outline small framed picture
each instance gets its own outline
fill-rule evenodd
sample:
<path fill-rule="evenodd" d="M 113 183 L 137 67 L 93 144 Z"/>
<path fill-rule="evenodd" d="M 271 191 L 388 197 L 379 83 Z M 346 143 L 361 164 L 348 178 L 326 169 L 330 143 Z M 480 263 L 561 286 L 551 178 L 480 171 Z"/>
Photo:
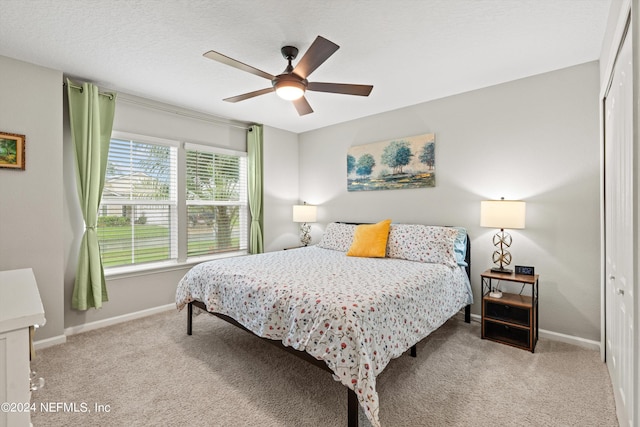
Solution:
<path fill-rule="evenodd" d="M 25 135 L 9 133 L 0 131 L 0 168 L 8 168 L 12 169 L 25 170 Z"/>

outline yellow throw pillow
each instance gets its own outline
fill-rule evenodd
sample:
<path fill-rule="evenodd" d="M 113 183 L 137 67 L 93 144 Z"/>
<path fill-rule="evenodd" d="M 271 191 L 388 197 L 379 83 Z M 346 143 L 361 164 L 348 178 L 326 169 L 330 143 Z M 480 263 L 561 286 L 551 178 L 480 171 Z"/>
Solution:
<path fill-rule="evenodd" d="M 356 227 L 353 241 L 349 250 L 346 256 L 363 257 L 385 257 L 386 253 L 386 247 L 390 228 L 391 220 L 387 219 L 376 224 L 363 224 Z"/>

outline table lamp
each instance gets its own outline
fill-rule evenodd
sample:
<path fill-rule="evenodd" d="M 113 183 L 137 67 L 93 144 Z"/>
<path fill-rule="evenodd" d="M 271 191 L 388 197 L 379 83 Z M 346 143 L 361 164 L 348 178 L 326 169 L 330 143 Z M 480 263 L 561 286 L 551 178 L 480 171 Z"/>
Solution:
<path fill-rule="evenodd" d="M 508 200 L 499 200 L 481 201 L 481 216 L 480 223 L 481 227 L 497 228 L 501 230 L 493 236 L 493 243 L 496 249 L 493 253 L 492 259 L 496 266 L 490 270 L 493 272 L 511 274 L 512 270 L 506 268 L 511 262 L 511 255 L 509 251 L 505 249 L 511 246 L 512 238 L 510 234 L 505 229 L 525 229 L 525 219 L 526 205 L 524 201 Z"/>
<path fill-rule="evenodd" d="M 300 226 L 300 240 L 303 246 L 307 246 L 311 242 L 311 237 L 309 233 L 310 229 L 310 225 L 308 223 L 316 222 L 317 212 L 317 206 L 309 205 L 303 202 L 303 205 L 293 205 L 293 222 L 301 223 Z"/>

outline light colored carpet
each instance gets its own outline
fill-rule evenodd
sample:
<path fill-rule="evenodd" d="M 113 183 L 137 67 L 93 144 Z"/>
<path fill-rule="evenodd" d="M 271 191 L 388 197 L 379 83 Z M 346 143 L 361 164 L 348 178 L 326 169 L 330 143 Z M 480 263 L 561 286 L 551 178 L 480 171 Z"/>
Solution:
<path fill-rule="evenodd" d="M 194 318 L 194 335 L 186 336 L 186 311 L 178 313 L 173 311 L 69 337 L 67 343 L 39 351 L 32 365 L 46 381 L 45 387 L 33 394 L 32 401 L 37 406 L 32 418 L 34 426 L 300 426 L 346 426 L 346 388 L 333 380 L 330 374 L 212 316 L 204 314 Z M 539 341 L 535 354 L 481 339 L 479 323 L 466 324 L 457 316 L 417 345 L 418 358 L 406 354 L 392 361 L 379 378 L 380 415 L 382 426 L 617 426 L 612 390 L 606 367 L 600 360 L 597 352 L 544 339 Z M 58 404 L 58 412 L 42 412 L 40 404 L 66 403 L 67 407 Z M 95 412 L 95 404 L 102 405 L 103 412 Z M 361 425 L 369 425 L 361 412 Z"/>

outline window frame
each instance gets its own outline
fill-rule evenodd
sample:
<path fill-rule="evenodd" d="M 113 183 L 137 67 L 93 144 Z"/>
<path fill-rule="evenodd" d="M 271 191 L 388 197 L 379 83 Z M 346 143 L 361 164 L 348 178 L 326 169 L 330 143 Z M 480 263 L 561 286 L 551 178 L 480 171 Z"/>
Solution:
<path fill-rule="evenodd" d="M 177 151 L 176 160 L 176 175 L 175 204 L 176 227 L 171 238 L 172 252 L 176 250 L 176 257 L 171 260 L 110 267 L 104 267 L 105 278 L 117 278 L 132 277 L 166 271 L 183 270 L 201 262 L 215 259 L 232 257 L 248 254 L 248 241 L 250 218 L 248 199 L 247 152 L 225 148 L 217 146 L 158 137 L 114 130 L 110 139 L 129 140 L 136 142 L 161 145 L 175 147 Z M 186 179 L 186 149 L 245 157 L 243 171 L 245 175 L 242 199 L 240 234 L 243 243 L 240 250 L 220 253 L 216 254 L 187 257 L 187 220 Z M 148 204 L 145 200 L 144 204 Z"/>
<path fill-rule="evenodd" d="M 188 231 L 187 227 L 188 211 L 187 213 L 188 206 L 205 205 L 203 206 L 222 205 L 240 205 L 240 231 L 245 230 L 240 235 L 240 251 L 231 251 L 225 253 L 231 253 L 248 254 L 249 216 L 250 214 L 248 204 L 248 175 L 247 154 L 246 152 L 187 142 L 182 144 L 184 159 L 183 164 L 185 169 L 184 173 L 180 175 L 184 180 L 182 184 L 178 183 L 179 188 L 184 192 L 184 214 L 183 216 L 185 221 L 183 230 L 185 230 L 184 235 L 185 241 L 184 248 L 185 262 L 193 260 L 200 262 L 210 259 L 214 259 L 224 254 L 188 256 Z M 240 169 L 242 174 L 244 174 L 244 186 L 241 190 L 241 196 L 238 203 L 225 201 L 208 201 L 188 200 L 186 193 L 186 155 L 187 151 L 195 151 L 239 157 L 245 159 L 241 162 Z"/>

